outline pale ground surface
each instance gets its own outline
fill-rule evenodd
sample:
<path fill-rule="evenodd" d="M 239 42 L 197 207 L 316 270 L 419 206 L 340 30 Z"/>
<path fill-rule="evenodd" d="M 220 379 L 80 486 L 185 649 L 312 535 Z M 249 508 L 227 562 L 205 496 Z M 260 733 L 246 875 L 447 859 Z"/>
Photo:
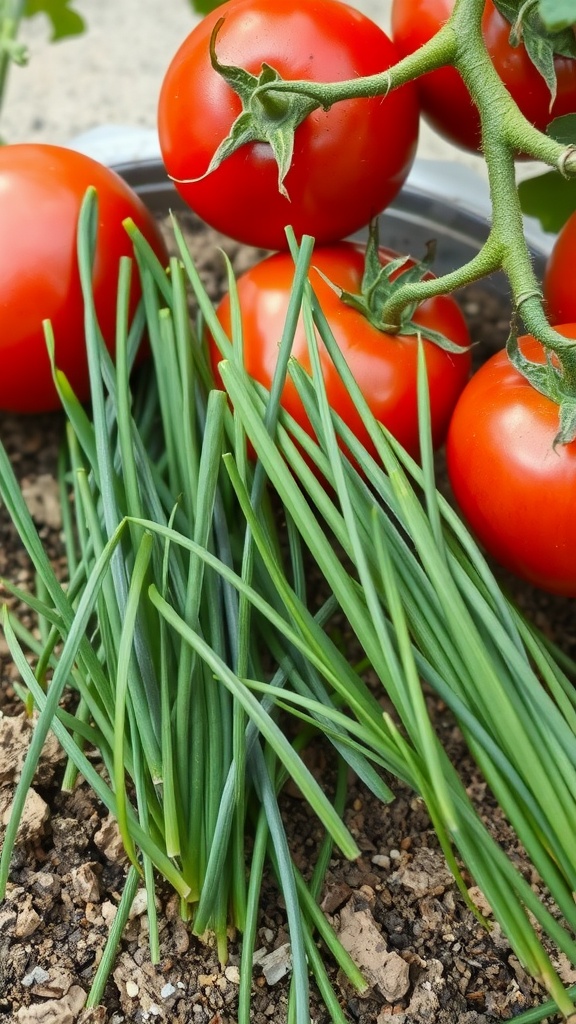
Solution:
<path fill-rule="evenodd" d="M 98 125 L 109 124 L 155 128 L 157 96 L 164 72 L 179 44 L 197 20 L 187 0 L 77 0 L 71 5 L 87 19 L 88 31 L 82 36 L 49 45 L 49 27 L 46 17 L 39 15 L 25 23 L 21 37 L 29 45 L 30 61 L 27 68 L 12 70 L 5 108 L 0 119 L 0 132 L 8 142 L 35 141 L 62 143 Z M 480 159 L 463 153 L 438 139 L 424 126 L 418 156 L 456 160 L 482 173 L 483 165 Z M 390 0 L 350 0 L 385 28 L 389 26 Z"/>

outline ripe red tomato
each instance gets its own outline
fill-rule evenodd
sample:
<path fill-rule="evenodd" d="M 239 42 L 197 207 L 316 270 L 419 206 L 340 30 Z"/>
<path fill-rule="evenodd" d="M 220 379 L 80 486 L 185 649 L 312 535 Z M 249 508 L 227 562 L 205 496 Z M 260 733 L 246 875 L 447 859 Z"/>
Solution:
<path fill-rule="evenodd" d="M 491 0 L 486 1 L 482 25 L 484 40 L 497 72 L 524 115 L 542 131 L 556 117 L 576 111 L 576 64 L 574 60 L 556 55 L 554 60 L 557 78 L 557 94 L 554 104 L 550 109 L 550 92 L 544 80 L 531 61 L 523 45 L 512 47 L 509 42 L 510 24 L 495 7 Z M 458 72 L 450 66 L 427 74 L 418 80 L 417 85 L 422 111 L 435 130 L 457 145 L 475 151 L 480 147 L 480 129 L 477 111 Z M 452 12 L 455 0 L 392 0 L 392 37 L 403 57 L 414 51 L 430 39 L 448 19 Z"/>
<path fill-rule="evenodd" d="M 386 426 L 412 455 L 418 456 L 417 375 L 417 338 L 408 334 L 389 335 L 377 329 L 358 311 L 344 303 L 321 275 L 340 288 L 353 293 L 359 293 L 364 265 L 364 248 L 349 242 L 315 250 L 309 275 L 312 285 L 344 357 L 375 417 Z M 276 364 L 279 340 L 286 315 L 294 273 L 294 262 L 288 253 L 278 253 L 258 263 L 237 280 L 243 328 L 244 360 L 248 373 L 266 387 L 270 387 Z M 415 312 L 413 319 L 422 329 L 429 382 L 433 439 L 436 446 L 442 443 L 454 405 L 468 377 L 470 365 L 470 341 L 466 323 L 456 302 L 448 295 L 425 301 Z M 324 346 L 320 343 L 320 355 L 329 402 L 369 450 L 373 447 L 353 403 Z M 312 429 L 293 383 L 287 379 L 282 397 L 282 406 L 311 434 Z M 309 373 L 310 361 L 304 327 L 300 322 L 291 353 Z M 447 352 L 425 338 L 427 329 L 439 332 L 463 348 L 462 354 Z M 229 299 L 226 295 L 218 307 L 217 316 L 229 335 L 231 327 Z M 397 255 L 381 248 L 380 257 L 384 265 Z M 215 369 L 220 355 L 212 339 L 211 358 Z"/>
<path fill-rule="evenodd" d="M 450 425 L 446 444 L 448 473 L 455 498 L 466 520 L 487 552 L 498 562 L 521 578 L 553 593 L 576 596 L 576 546 L 574 542 L 574 510 L 576 506 L 576 442 L 552 446 L 559 427 L 558 406 L 533 388 L 512 365 L 505 352 L 499 352 L 486 362 L 468 383 L 457 404 Z M 520 338 L 521 351 L 533 361 L 544 362 L 543 348 L 533 337 Z M 576 338 L 576 322 L 557 328 L 564 336 Z"/>
<path fill-rule="evenodd" d="M 216 21 L 225 18 L 216 40 L 216 52 L 221 64 L 235 64 L 258 76 L 265 61 L 287 80 L 339 81 L 383 71 L 398 60 L 397 50 L 383 31 L 362 13 L 336 0 L 230 0 L 203 19 L 184 41 L 166 72 L 159 99 L 158 124 L 162 154 L 168 174 L 176 179 L 199 179 L 176 186 L 187 203 L 209 224 L 240 241 L 271 249 L 286 249 L 285 225 L 291 224 L 298 236 L 311 233 L 319 244 L 337 240 L 364 226 L 391 201 L 402 186 L 414 158 L 418 132 L 418 108 L 415 89 L 411 83 L 385 97 L 337 102 L 329 111 L 315 110 L 295 131 L 293 160 L 285 180 L 289 200 L 279 192 L 276 160 L 268 143 L 247 143 L 223 161 L 219 168 L 202 179 L 212 157 L 241 110 L 240 98 L 210 64 L 209 41 Z"/>
<path fill-rule="evenodd" d="M 552 324 L 576 322 L 576 294 L 574 268 L 576 261 L 576 213 L 573 213 L 563 226 L 557 237 L 547 262 L 543 282 L 543 288 L 548 316 Z"/>
<path fill-rule="evenodd" d="M 155 222 L 139 198 L 116 173 L 87 156 L 67 148 L 38 144 L 0 145 L 0 237 L 0 410 L 22 413 L 45 412 L 60 407 L 53 381 L 41 321 L 51 319 L 55 337 L 56 366 L 64 371 L 81 402 L 89 397 L 87 362 L 84 339 L 83 304 L 76 258 L 76 231 L 80 207 L 88 186 L 97 188 L 99 204 L 99 224 L 93 280 L 96 309 L 103 335 L 111 351 L 115 337 L 116 291 L 119 257 L 132 254 L 132 245 L 121 221 L 130 216 L 146 237 L 163 263 L 168 261 L 165 246 Z M 131 301 L 132 313 L 139 299 L 139 287 L 134 279 Z"/>

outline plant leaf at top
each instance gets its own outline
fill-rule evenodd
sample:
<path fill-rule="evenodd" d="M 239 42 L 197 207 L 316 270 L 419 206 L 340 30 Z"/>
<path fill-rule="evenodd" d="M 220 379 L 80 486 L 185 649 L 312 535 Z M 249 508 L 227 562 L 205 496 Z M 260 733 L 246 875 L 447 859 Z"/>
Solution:
<path fill-rule="evenodd" d="M 189 3 L 192 9 L 198 13 L 204 15 L 208 14 L 222 4 L 226 0 L 189 0 Z"/>
<path fill-rule="evenodd" d="M 68 37 L 81 34 L 86 30 L 86 24 L 84 18 L 75 10 L 71 9 L 71 4 L 75 0 L 26 0 L 25 17 L 32 17 L 40 13 L 46 14 L 50 22 L 52 30 L 51 40 L 56 41 Z"/>

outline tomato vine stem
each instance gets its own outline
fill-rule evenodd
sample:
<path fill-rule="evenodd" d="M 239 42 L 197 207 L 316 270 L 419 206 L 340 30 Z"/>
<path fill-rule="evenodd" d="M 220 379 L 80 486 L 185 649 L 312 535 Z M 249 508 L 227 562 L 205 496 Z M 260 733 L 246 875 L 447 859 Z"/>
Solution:
<path fill-rule="evenodd" d="M 484 0 L 457 0 L 452 17 L 458 42 L 454 64 L 461 74 L 480 116 L 482 149 L 487 169 L 492 207 L 492 234 L 500 254 L 500 264 L 509 279 L 516 312 L 522 319 L 526 330 L 537 338 L 548 351 L 556 353 L 561 367 L 562 394 L 571 400 L 576 399 L 576 345 L 553 329 L 545 314 L 541 292 L 533 268 L 524 232 L 522 211 L 517 188 L 515 170 L 515 156 L 520 152 L 559 168 L 569 177 L 575 170 L 574 161 L 566 148 L 536 129 L 522 114 L 497 74 L 484 42 L 481 29 Z M 532 384 L 555 399 L 545 388 L 540 367 L 519 359 L 514 364 Z M 573 420 L 568 421 L 561 408 L 559 441 L 570 441 L 573 435 Z"/>
<path fill-rule="evenodd" d="M 386 94 L 432 70 L 453 62 L 457 48 L 456 39 L 452 25 L 449 21 L 427 42 L 418 50 L 408 55 L 386 70 L 372 75 L 333 83 L 317 82 L 306 80 L 284 80 L 261 86 L 257 91 L 281 91 L 305 96 L 327 111 L 334 103 L 349 99 L 368 98 Z"/>
<path fill-rule="evenodd" d="M 405 285 L 398 289 L 382 308 L 382 320 L 387 331 L 392 333 L 400 328 L 404 307 L 414 303 L 419 304 L 427 299 L 456 290 L 484 277 L 499 269 L 502 264 L 502 251 L 500 242 L 494 232 L 491 233 L 479 252 L 469 261 L 462 266 L 444 275 Z"/>
<path fill-rule="evenodd" d="M 526 240 L 515 175 L 515 159 L 519 153 L 554 167 L 566 177 L 576 176 L 576 147 L 563 145 L 535 128 L 521 112 L 497 73 L 483 39 L 482 22 L 486 0 L 456 0 L 451 16 L 435 35 L 420 48 L 379 74 L 337 83 L 314 83 L 303 81 L 286 81 L 262 85 L 262 90 L 282 91 L 305 96 L 326 109 L 339 100 L 383 95 L 439 67 L 451 65 L 458 70 L 479 113 L 483 153 L 487 168 L 492 208 L 492 227 L 486 243 L 474 258 L 453 272 L 434 279 L 410 283 L 400 288 L 384 305 L 382 317 L 389 330 L 398 330 L 405 306 L 469 284 L 499 269 L 503 269 L 509 279 L 515 308 L 527 330 L 538 338 L 546 349 L 557 355 L 562 371 L 562 391 L 576 401 L 576 345 L 553 329 L 547 319 Z M 520 368 L 530 380 L 530 368 L 525 365 Z"/>

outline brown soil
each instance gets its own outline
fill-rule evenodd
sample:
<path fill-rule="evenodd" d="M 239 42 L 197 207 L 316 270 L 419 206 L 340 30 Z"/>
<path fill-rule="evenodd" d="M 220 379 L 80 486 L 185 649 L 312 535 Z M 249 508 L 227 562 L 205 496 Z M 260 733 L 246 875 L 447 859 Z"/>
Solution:
<path fill-rule="evenodd" d="M 177 899 L 160 885 L 158 892 L 162 961 L 155 967 L 149 961 L 145 904 L 138 896 L 101 1006 L 92 1012 L 82 1008 L 122 891 L 126 868 L 115 828 L 85 783 L 70 793 L 60 792 L 63 762 L 56 742 L 47 743 L 13 863 L 7 897 L 0 909 L 0 1020 L 43 1023 L 172 1021 L 190 1024 L 231 1024 L 236 1018 L 239 946 L 232 941 L 228 965 L 220 966 L 213 948 L 194 939 L 180 919 Z M 372 983 L 368 996 L 360 998 L 338 977 L 332 978 L 348 1020 L 362 1024 L 384 1024 L 390 1018 L 399 1024 L 481 1024 L 508 1019 L 541 1002 L 546 995 L 525 973 L 497 925 L 487 933 L 463 904 L 445 864 L 423 804 L 401 784 L 394 784 L 395 802 L 384 807 L 351 778 L 345 818 L 363 853 L 354 864 L 333 856 L 321 904 Z M 22 419 L 0 415 L 0 436 L 10 456 L 49 555 L 65 574 L 60 537 L 61 522 L 54 472 L 63 422 L 59 415 Z M 286 1022 L 289 963 L 285 915 L 272 879 L 265 880 L 253 983 L 252 1022 Z M 7 809 L 32 729 L 13 687 L 18 678 L 0 634 L 0 820 Z M 530 870 L 515 838 L 475 768 L 447 709 L 432 694 L 428 699 L 435 726 L 494 835 L 522 869 Z M 515 596 L 532 618 L 572 655 L 576 653 L 573 605 L 506 579 Z M 508 325 L 506 308 L 483 288 L 474 288 L 459 297 L 469 318 L 479 358 L 504 341 Z M 283 805 L 295 861 L 305 869 L 318 840 L 318 828 L 299 795 L 288 788 Z M 28 562 L 5 511 L 0 511 L 0 575 L 27 589 L 34 585 Z M 205 274 L 217 290 L 220 270 L 212 239 L 199 234 L 191 244 L 202 256 Z M 310 753 L 312 769 L 325 773 L 328 755 L 321 744 Z M 576 972 L 565 959 L 553 958 L 565 983 L 576 983 Z M 327 1024 L 328 1016 L 317 996 L 312 995 L 311 1022 Z M 254 256 L 233 246 L 237 267 Z M 31 615 L 8 599 L 26 625 L 32 626 Z M 475 891 L 480 907 L 489 914 L 489 909 Z"/>

